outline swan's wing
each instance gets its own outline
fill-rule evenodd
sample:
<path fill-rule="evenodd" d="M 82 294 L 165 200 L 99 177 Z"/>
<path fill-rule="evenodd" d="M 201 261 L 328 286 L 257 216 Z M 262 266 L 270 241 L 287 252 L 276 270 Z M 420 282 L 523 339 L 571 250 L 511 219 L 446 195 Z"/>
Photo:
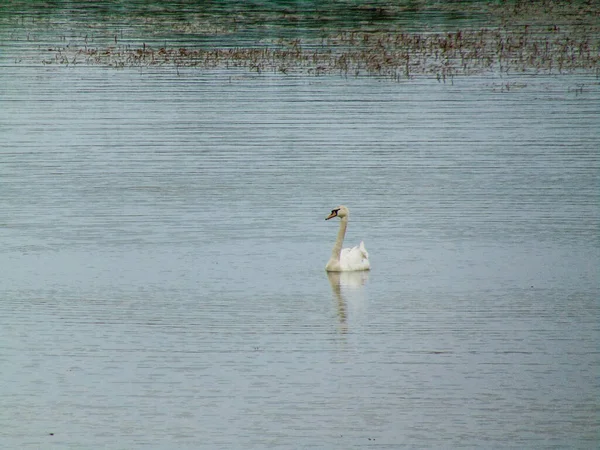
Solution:
<path fill-rule="evenodd" d="M 368 253 L 364 245 L 364 241 L 361 241 L 359 245 L 359 249 L 363 255 L 364 258 L 366 259 L 370 258 L 369 257 Z"/>
<path fill-rule="evenodd" d="M 368 270 L 370 269 L 370 264 L 368 258 L 368 252 L 367 252 L 363 242 L 361 242 L 360 245 L 352 248 L 348 248 L 342 249 L 340 256 L 340 265 L 343 271 Z"/>

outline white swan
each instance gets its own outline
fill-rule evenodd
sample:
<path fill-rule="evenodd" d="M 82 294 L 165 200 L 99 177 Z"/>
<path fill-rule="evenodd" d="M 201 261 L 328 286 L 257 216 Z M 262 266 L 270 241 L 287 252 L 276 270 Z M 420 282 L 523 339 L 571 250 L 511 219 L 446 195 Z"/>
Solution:
<path fill-rule="evenodd" d="M 359 271 L 370 270 L 370 265 L 368 253 L 364 246 L 362 240 L 359 245 L 355 247 L 342 249 L 343 241 L 345 236 L 349 214 L 348 208 L 344 206 L 339 206 L 331 211 L 330 215 L 325 220 L 336 217 L 340 217 L 340 226 L 335 244 L 332 250 L 332 254 L 330 259 L 326 266 L 326 271 L 331 272 L 336 272 Z"/>

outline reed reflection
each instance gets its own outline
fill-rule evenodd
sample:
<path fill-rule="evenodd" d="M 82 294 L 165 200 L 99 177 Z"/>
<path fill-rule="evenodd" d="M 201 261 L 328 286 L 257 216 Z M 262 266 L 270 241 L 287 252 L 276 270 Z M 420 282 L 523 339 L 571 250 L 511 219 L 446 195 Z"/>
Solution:
<path fill-rule="evenodd" d="M 340 323 L 340 331 L 345 334 L 348 330 L 348 309 L 349 305 L 357 308 L 361 306 L 364 301 L 364 289 L 369 277 L 369 271 L 356 271 L 354 272 L 327 272 L 327 274 L 336 303 L 338 316 Z"/>

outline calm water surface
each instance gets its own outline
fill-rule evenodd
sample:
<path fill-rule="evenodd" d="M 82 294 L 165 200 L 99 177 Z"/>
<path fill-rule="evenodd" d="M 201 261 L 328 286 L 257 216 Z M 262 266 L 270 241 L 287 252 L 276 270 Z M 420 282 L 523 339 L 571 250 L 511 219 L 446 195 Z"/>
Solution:
<path fill-rule="evenodd" d="M 596 79 L 572 77 L 457 78 L 453 85 L 430 80 L 395 83 L 373 79 L 313 78 L 164 69 L 117 70 L 94 67 L 47 67 L 7 63 L 1 69 L 0 216 L 0 445 L 5 448 L 500 448 L 595 448 L 598 443 L 598 327 L 600 90 Z M 372 273 L 328 277 L 324 270 L 339 225 L 323 218 L 340 203 L 352 210 L 346 245 L 364 240 L 372 261 Z"/>

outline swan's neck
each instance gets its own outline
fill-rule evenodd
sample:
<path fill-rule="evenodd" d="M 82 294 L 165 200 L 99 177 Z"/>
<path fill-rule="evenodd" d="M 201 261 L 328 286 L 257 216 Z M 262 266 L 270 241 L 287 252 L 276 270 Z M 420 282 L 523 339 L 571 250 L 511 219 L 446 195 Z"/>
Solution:
<path fill-rule="evenodd" d="M 340 225 L 336 241 L 334 246 L 332 250 L 332 259 L 339 261 L 345 235 L 348 221 L 347 217 L 340 218 Z"/>

